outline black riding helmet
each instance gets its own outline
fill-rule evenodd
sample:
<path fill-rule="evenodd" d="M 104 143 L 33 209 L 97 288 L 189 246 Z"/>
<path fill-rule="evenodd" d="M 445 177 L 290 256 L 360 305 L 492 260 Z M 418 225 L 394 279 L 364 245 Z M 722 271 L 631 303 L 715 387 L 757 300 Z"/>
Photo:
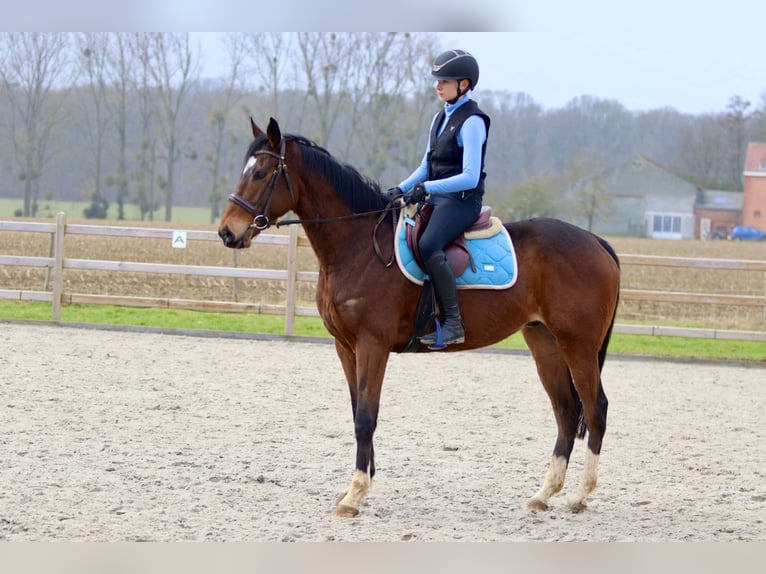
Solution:
<path fill-rule="evenodd" d="M 448 50 L 439 55 L 434 61 L 430 75 L 438 80 L 457 80 L 468 79 L 470 83 L 470 89 L 475 89 L 479 78 L 479 67 L 475 58 L 469 52 L 462 50 Z"/>

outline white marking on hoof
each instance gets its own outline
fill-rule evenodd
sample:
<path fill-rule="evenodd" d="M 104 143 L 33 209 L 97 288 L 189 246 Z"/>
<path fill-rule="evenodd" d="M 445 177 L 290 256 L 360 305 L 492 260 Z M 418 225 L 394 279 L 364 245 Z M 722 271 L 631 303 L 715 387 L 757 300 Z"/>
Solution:
<path fill-rule="evenodd" d="M 337 517 L 352 518 L 359 514 L 359 507 L 364 500 L 371 486 L 371 481 L 368 473 L 357 470 L 354 474 L 351 482 L 343 498 L 338 503 L 334 513 Z"/>
<path fill-rule="evenodd" d="M 538 506 L 538 503 L 544 506 L 544 508 L 529 508 L 534 510 L 543 510 L 547 509 L 547 503 L 550 498 L 561 490 L 564 484 L 567 467 L 567 461 L 565 457 L 561 456 L 553 456 L 550 464 L 542 487 L 539 492 L 532 497 L 527 505 L 528 509 L 532 503 Z"/>
<path fill-rule="evenodd" d="M 569 507 L 572 512 L 580 512 L 587 507 L 586 500 L 590 493 L 595 489 L 597 482 L 599 455 L 594 454 L 590 449 L 587 449 L 585 457 L 583 472 L 579 487 L 575 495 L 569 499 L 568 503 Z"/>

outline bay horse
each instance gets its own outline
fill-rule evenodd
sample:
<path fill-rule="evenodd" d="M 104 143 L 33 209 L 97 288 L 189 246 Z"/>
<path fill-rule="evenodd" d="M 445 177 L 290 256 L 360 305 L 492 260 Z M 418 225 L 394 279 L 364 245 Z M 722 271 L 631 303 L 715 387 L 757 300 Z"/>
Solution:
<path fill-rule="evenodd" d="M 319 266 L 316 302 L 326 328 L 332 336 L 349 387 L 356 442 L 355 469 L 349 486 L 336 502 L 335 516 L 355 517 L 370 488 L 375 469 L 373 437 L 377 424 L 382 384 L 389 354 L 404 351 L 413 333 L 415 313 L 421 287 L 408 280 L 396 265 L 386 266 L 376 245 L 389 245 L 393 253 L 394 226 L 377 224 L 381 212 L 391 206 L 377 184 L 350 166 L 338 162 L 329 152 L 304 137 L 282 133 L 277 121 L 271 118 L 265 133 L 250 119 L 253 139 L 245 156 L 241 176 L 221 217 L 218 232 L 226 248 L 249 248 L 254 237 L 291 210 L 297 217 L 317 257 Z M 547 510 L 549 499 L 562 489 L 575 438 L 588 437 L 581 483 L 568 504 L 573 513 L 585 509 L 587 497 L 596 487 L 598 461 L 605 431 L 608 401 L 601 384 L 601 374 L 618 304 L 620 277 L 619 260 L 610 245 L 598 236 L 557 219 L 541 218 L 505 224 L 517 250 L 518 278 L 515 285 L 505 290 L 459 290 L 459 303 L 466 330 L 465 343 L 447 346 L 446 353 L 489 346 L 521 330 L 553 409 L 558 432 L 551 460 L 541 488 L 527 503 L 527 510 Z M 430 352 L 421 344 L 419 351 Z"/>

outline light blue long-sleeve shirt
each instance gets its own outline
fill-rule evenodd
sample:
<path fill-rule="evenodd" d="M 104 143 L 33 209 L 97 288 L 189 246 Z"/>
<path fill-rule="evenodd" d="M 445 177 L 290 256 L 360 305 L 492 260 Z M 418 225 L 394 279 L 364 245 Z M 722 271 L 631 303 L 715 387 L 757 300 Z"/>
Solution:
<path fill-rule="evenodd" d="M 430 137 L 421 162 L 411 175 L 398 185 L 405 192 L 410 191 L 418 182 L 423 182 L 428 194 L 444 194 L 458 192 L 473 189 L 478 185 L 481 173 L 481 157 L 482 147 L 487 137 L 487 132 L 484 120 L 479 116 L 473 115 L 466 119 L 458 133 L 457 142 L 459 146 L 463 147 L 463 159 L 462 172 L 444 179 L 434 180 L 426 180 L 427 174 L 427 159 L 430 148 Z M 453 104 L 445 103 L 444 108 L 446 116 L 439 130 L 439 136 L 455 110 L 471 99 L 466 97 Z M 430 132 L 439 113 L 432 120 Z"/>

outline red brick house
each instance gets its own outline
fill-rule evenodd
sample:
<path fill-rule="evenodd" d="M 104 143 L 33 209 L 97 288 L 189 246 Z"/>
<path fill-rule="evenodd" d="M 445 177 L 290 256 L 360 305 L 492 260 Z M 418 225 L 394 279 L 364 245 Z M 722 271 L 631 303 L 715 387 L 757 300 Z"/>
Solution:
<path fill-rule="evenodd" d="M 698 192 L 695 208 L 695 218 L 696 222 L 695 233 L 695 238 L 700 239 L 727 238 L 734 227 L 740 224 L 743 204 L 743 194 L 739 192 L 712 190 L 702 190 Z"/>
<path fill-rule="evenodd" d="M 742 225 L 751 225 L 762 231 L 766 231 L 766 143 L 749 143 L 747 151 L 743 177 L 743 196 Z"/>

